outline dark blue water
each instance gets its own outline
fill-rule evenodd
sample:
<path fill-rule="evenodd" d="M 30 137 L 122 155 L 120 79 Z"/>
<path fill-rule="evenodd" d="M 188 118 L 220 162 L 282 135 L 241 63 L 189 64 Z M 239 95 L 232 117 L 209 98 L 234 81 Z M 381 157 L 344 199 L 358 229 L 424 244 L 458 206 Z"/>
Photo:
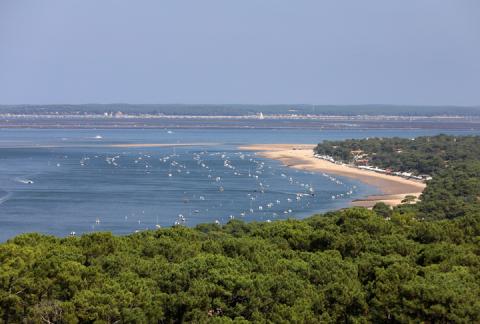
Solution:
<path fill-rule="evenodd" d="M 123 234 L 141 230 L 180 224 L 189 226 L 206 222 L 226 223 L 230 218 L 267 221 L 295 217 L 305 217 L 314 213 L 345 207 L 353 199 L 379 192 L 375 189 L 350 179 L 289 169 L 277 162 L 257 157 L 253 153 L 239 150 L 237 145 L 253 143 L 316 143 L 325 139 L 359 138 L 377 136 L 413 136 L 436 134 L 434 130 L 418 131 L 377 130 L 365 131 L 264 130 L 249 129 L 241 130 L 135 130 L 24 130 L 0 130 L 0 242 L 20 233 L 33 231 L 64 236 L 72 232 L 81 233 L 102 230 Z M 123 143 L 204 143 L 196 146 L 133 148 L 109 146 Z"/>

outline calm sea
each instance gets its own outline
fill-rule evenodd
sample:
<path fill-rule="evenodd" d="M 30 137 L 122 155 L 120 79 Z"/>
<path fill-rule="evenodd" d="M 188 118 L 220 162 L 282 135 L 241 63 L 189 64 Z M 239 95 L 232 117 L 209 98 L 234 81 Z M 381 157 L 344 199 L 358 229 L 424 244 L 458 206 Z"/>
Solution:
<path fill-rule="evenodd" d="M 313 214 L 347 206 L 351 200 L 370 194 L 379 193 L 377 189 L 346 178 L 290 169 L 277 162 L 257 157 L 251 152 L 238 150 L 238 145 L 256 143 L 317 143 L 323 140 L 374 137 L 409 137 L 438 134 L 438 130 L 348 130 L 256 129 L 116 129 L 112 130 L 18 129 L 0 129 L 0 242 L 24 232 L 39 232 L 63 236 L 94 231 L 109 231 L 120 234 L 180 224 L 188 226 L 206 222 L 224 223 L 233 218 L 249 221 L 271 221 L 293 217 L 300 218 Z M 154 148 L 108 147 L 113 144 L 130 144 L 134 143 L 167 143 L 172 144 L 203 143 L 197 146 Z M 468 134 L 472 132 L 450 132 L 443 129 L 442 133 Z"/>

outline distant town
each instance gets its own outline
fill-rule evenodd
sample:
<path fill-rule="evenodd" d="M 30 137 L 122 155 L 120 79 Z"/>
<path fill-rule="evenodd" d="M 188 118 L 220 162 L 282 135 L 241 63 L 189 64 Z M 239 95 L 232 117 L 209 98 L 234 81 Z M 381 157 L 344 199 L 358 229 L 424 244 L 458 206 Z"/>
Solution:
<path fill-rule="evenodd" d="M 433 107 L 373 105 L 359 106 L 273 105 L 145 105 L 110 104 L 108 105 L 24 105 L 0 106 L 0 127 L 9 128 L 28 127 L 49 128 L 151 128 L 176 127 L 180 128 L 197 127 L 220 128 L 224 127 L 285 128 L 299 127 L 321 129 L 370 128 L 386 129 L 390 128 L 409 129 L 462 129 L 467 130 L 480 129 L 480 107 L 463 107 L 453 110 L 448 107 Z"/>

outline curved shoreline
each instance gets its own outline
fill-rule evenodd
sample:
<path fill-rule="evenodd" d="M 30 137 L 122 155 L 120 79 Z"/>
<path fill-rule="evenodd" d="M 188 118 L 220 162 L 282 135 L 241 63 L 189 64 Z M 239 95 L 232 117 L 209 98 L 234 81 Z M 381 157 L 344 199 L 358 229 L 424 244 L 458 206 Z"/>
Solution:
<path fill-rule="evenodd" d="M 370 207 L 374 206 L 377 202 L 382 202 L 394 206 L 400 204 L 403 199 L 408 195 L 412 195 L 418 198 L 422 192 L 426 185 L 420 181 L 408 179 L 392 175 L 381 174 L 371 171 L 359 169 L 345 165 L 337 164 L 314 157 L 313 152 L 315 145 L 305 144 L 256 144 L 239 147 L 243 150 L 256 151 L 259 156 L 280 161 L 285 165 L 297 169 L 329 173 L 344 176 L 358 180 L 364 183 L 378 188 L 382 193 L 382 195 L 369 196 L 363 199 L 352 201 L 352 205 L 357 206 Z"/>

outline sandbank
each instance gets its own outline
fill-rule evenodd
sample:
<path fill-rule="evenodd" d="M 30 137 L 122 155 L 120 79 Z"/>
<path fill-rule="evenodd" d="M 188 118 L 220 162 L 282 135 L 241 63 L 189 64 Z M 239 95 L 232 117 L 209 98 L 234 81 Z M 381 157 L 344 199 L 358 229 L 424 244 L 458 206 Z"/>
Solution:
<path fill-rule="evenodd" d="M 418 198 L 426 186 L 424 182 L 392 175 L 383 174 L 372 171 L 364 170 L 347 165 L 334 163 L 314 157 L 313 149 L 316 145 L 302 144 L 257 144 L 239 147 L 243 150 L 258 151 L 257 155 L 267 158 L 281 161 L 285 166 L 303 170 L 328 173 L 347 177 L 358 180 L 366 184 L 374 186 L 379 189 L 382 193 L 381 195 L 370 196 L 363 199 L 353 201 L 352 205 L 356 206 L 371 207 L 378 202 L 383 202 L 392 206 L 400 204 L 403 199 L 409 194 Z"/>
<path fill-rule="evenodd" d="M 219 145 L 216 143 L 125 143 L 123 144 L 115 144 L 105 145 L 108 147 L 113 147 L 134 148 L 141 148 L 146 147 L 144 148 L 153 147 L 176 147 L 197 146 L 210 146 Z"/>

